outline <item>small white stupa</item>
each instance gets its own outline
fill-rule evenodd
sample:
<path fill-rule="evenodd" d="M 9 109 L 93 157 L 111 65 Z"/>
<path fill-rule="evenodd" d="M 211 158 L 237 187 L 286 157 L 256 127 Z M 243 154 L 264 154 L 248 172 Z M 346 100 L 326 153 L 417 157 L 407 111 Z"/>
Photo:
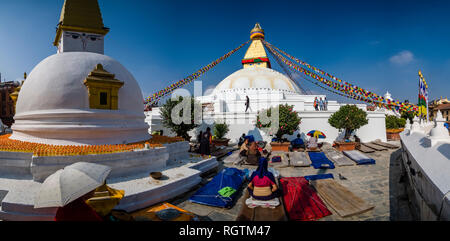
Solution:
<path fill-rule="evenodd" d="M 19 94 L 16 106 L 15 122 L 12 128 L 13 134 L 10 138 L 16 140 L 46 144 L 69 145 L 79 145 L 124 144 L 148 140 L 150 136 L 147 131 L 148 125 L 144 122 L 145 116 L 143 112 L 144 107 L 141 89 L 131 73 L 117 61 L 110 57 L 104 55 L 104 38 L 110 29 L 104 27 L 99 6 L 97 0 L 66 0 L 63 7 L 54 43 L 57 48 L 57 53 L 45 59 L 36 66 L 29 75 Z"/>

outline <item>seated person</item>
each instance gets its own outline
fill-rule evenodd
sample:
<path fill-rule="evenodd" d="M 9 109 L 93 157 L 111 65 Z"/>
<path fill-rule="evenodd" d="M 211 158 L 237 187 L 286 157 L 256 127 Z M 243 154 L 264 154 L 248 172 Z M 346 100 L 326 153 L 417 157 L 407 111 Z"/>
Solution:
<path fill-rule="evenodd" d="M 301 134 L 298 134 L 296 139 L 295 139 L 292 141 L 291 142 L 292 148 L 295 149 L 304 148 L 305 146 L 304 142 L 300 135 Z"/>
<path fill-rule="evenodd" d="M 240 150 L 239 151 L 242 156 L 247 155 L 246 153 L 248 150 L 249 140 L 247 139 L 246 138 L 240 147 Z"/>
<path fill-rule="evenodd" d="M 253 165 L 257 165 L 258 163 L 258 161 L 261 156 L 261 154 L 259 150 L 256 142 L 252 142 L 250 145 L 246 154 L 247 154 L 247 157 L 246 164 Z"/>
<path fill-rule="evenodd" d="M 92 191 L 75 200 L 64 206 L 58 208 L 54 220 L 57 221 L 103 221 L 103 218 L 90 206 L 85 202 L 94 195 L 95 191 L 96 190 L 92 190 Z"/>
<path fill-rule="evenodd" d="M 311 137 L 308 142 L 307 144 L 307 148 L 310 149 L 317 149 L 318 147 L 317 138 L 315 137 Z"/>
<path fill-rule="evenodd" d="M 259 165 L 256 171 L 252 175 L 250 179 L 250 183 L 248 185 L 248 191 L 251 197 L 257 200 L 266 201 L 271 200 L 280 196 L 278 187 L 275 182 L 275 179 L 272 173 L 268 171 L 268 162 L 267 158 L 261 157 L 259 160 Z"/>
<path fill-rule="evenodd" d="M 238 146 L 241 147 L 241 145 L 245 142 L 246 138 L 245 139 L 246 135 L 244 132 L 241 137 L 239 139 Z"/>

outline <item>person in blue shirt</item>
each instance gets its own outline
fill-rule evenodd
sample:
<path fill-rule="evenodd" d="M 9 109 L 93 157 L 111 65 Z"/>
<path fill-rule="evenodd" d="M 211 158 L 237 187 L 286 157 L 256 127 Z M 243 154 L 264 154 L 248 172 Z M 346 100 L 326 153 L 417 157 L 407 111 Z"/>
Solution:
<path fill-rule="evenodd" d="M 447 123 L 444 123 L 444 128 L 445 126 L 448 130 L 449 128 L 449 123 L 445 122 Z"/>
<path fill-rule="evenodd" d="M 303 139 L 302 140 L 300 134 L 298 134 L 296 140 L 295 138 L 292 142 L 291 140 L 291 143 L 293 149 L 303 148 L 305 147 Z"/>

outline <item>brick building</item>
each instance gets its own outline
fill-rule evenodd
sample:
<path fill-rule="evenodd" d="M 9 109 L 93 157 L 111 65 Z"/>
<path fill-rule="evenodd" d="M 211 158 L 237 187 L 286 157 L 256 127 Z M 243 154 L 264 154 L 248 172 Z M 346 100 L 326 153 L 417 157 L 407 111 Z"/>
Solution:
<path fill-rule="evenodd" d="M 441 111 L 443 118 L 446 119 L 447 122 L 450 121 L 450 101 L 449 99 L 440 97 L 442 98 L 434 100 L 429 103 L 429 111 L 430 119 L 432 120 L 436 117 L 437 113 L 437 111 Z"/>
<path fill-rule="evenodd" d="M 16 88 L 20 86 L 20 82 L 16 81 L 10 81 L 6 82 L 0 82 L 0 118 L 5 125 L 9 127 L 13 124 L 14 120 L 13 118 L 15 114 L 14 103 L 15 102 L 11 99 L 10 94 L 14 92 Z"/>

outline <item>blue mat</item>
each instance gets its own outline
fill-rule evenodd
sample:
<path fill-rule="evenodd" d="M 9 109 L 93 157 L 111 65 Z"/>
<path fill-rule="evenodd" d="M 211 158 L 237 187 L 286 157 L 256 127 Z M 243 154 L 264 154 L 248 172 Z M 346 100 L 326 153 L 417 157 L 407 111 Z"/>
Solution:
<path fill-rule="evenodd" d="M 239 190 L 242 184 L 246 177 L 246 173 L 245 172 L 235 168 L 226 168 L 218 174 L 207 184 L 198 190 L 189 200 L 192 202 L 211 206 L 227 208 L 231 208 L 234 203 L 236 197 L 239 191 L 237 191 L 229 197 L 223 197 L 218 193 L 222 188 L 227 187 L 231 187 L 237 190 Z"/>
<path fill-rule="evenodd" d="M 334 169 L 335 167 L 333 163 L 327 158 L 323 152 L 308 152 L 312 165 L 315 169 Z"/>
<path fill-rule="evenodd" d="M 311 180 L 328 179 L 330 179 L 328 178 L 334 179 L 334 178 L 333 174 L 329 173 L 330 174 L 320 174 L 314 175 L 304 176 L 305 179 L 309 181 L 310 180 Z"/>

